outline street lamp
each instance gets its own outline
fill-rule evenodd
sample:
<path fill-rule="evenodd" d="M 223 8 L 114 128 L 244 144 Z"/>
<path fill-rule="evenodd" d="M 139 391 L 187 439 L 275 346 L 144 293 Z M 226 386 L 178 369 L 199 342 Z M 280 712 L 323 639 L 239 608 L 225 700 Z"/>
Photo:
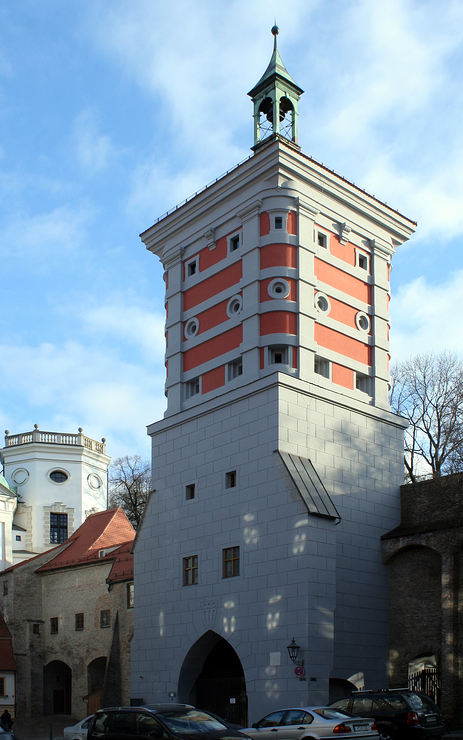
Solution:
<path fill-rule="evenodd" d="M 300 648 L 300 646 L 296 644 L 294 637 L 293 636 L 291 644 L 287 646 L 288 653 L 291 660 L 296 666 L 304 667 L 304 660 L 298 661 L 297 658 Z"/>

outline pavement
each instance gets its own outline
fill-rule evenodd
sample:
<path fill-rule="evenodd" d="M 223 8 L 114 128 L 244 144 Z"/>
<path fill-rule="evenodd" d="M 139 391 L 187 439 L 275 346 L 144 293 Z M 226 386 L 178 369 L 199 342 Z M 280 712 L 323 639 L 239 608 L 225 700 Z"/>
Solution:
<path fill-rule="evenodd" d="M 72 726 L 82 718 L 73 718 L 68 715 L 52 715 L 54 716 L 31 718 L 24 718 L 20 717 L 14 718 L 13 728 L 18 740 L 50 740 L 51 737 L 54 740 L 63 740 L 63 731 L 64 727 Z"/>

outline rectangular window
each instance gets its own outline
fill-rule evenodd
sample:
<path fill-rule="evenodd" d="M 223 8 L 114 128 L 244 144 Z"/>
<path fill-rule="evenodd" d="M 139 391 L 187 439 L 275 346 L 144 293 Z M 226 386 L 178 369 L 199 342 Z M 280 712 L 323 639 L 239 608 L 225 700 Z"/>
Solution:
<path fill-rule="evenodd" d="M 186 272 L 188 277 L 193 276 L 197 271 L 197 260 L 196 258 L 187 263 Z"/>
<path fill-rule="evenodd" d="M 356 373 L 356 388 L 360 391 L 369 395 L 371 395 L 371 380 L 369 376 L 360 373 Z"/>
<path fill-rule="evenodd" d="M 21 541 L 21 537 L 20 535 L 16 535 L 15 540 L 16 538 L 17 543 L 19 540 L 19 542 Z"/>
<path fill-rule="evenodd" d="M 223 578 L 238 576 L 240 573 L 240 550 L 239 546 L 227 548 L 223 550 Z"/>
<path fill-rule="evenodd" d="M 8 595 L 8 583 L 9 582 L 5 581 L 3 583 L 3 594 L 4 596 Z"/>
<path fill-rule="evenodd" d="M 84 629 L 84 613 L 76 613 L 75 616 L 75 629 L 76 631 L 80 631 Z"/>
<path fill-rule="evenodd" d="M 102 610 L 100 613 L 100 628 L 106 628 L 110 627 L 110 610 Z"/>
<path fill-rule="evenodd" d="M 227 473 L 226 474 L 226 489 L 236 487 L 236 471 L 231 471 Z"/>
<path fill-rule="evenodd" d="M 4 677 L 0 677 L 0 696 L 5 697 L 5 679 Z"/>
<path fill-rule="evenodd" d="M 239 234 L 237 234 L 230 237 L 229 242 L 229 251 L 232 252 L 236 251 L 239 248 L 240 244 L 240 239 Z"/>
<path fill-rule="evenodd" d="M 67 514 L 50 513 L 50 543 L 64 543 L 68 536 L 68 519 Z"/>
<path fill-rule="evenodd" d="M 199 377 L 198 377 L 186 383 L 186 397 L 189 398 L 194 396 L 200 393 L 200 381 Z"/>
<path fill-rule="evenodd" d="M 134 583 L 132 582 L 127 584 L 127 608 L 134 608 Z"/>
<path fill-rule="evenodd" d="M 314 361 L 314 372 L 328 379 L 330 375 L 330 362 L 315 355 Z"/>
<path fill-rule="evenodd" d="M 283 227 L 283 220 L 281 216 L 280 217 L 276 216 L 278 217 L 275 217 L 275 229 L 282 229 Z"/>
<path fill-rule="evenodd" d="M 288 364 L 288 347 L 284 346 L 277 346 L 273 347 L 269 347 L 269 364 Z"/>
<path fill-rule="evenodd" d="M 41 627 L 39 623 L 34 623 L 33 626 L 33 634 L 36 635 L 40 636 L 41 632 Z"/>
<path fill-rule="evenodd" d="M 50 633 L 53 634 L 57 634 L 59 630 L 59 625 L 58 618 L 56 617 L 50 619 Z"/>
<path fill-rule="evenodd" d="M 234 361 L 233 361 L 228 364 L 228 381 L 232 380 L 242 375 L 243 370 L 242 363 L 242 359 L 240 358 Z"/>
<path fill-rule="evenodd" d="M 195 484 L 190 484 L 186 486 L 186 500 L 191 500 L 195 498 Z"/>
<path fill-rule="evenodd" d="M 183 586 L 192 585 L 196 585 L 198 582 L 198 555 L 183 558 Z"/>
<path fill-rule="evenodd" d="M 369 260 L 369 255 L 356 249 L 356 263 L 358 267 L 367 272 L 369 272 L 370 267 Z"/>
<path fill-rule="evenodd" d="M 316 241 L 318 246 L 322 248 L 327 249 L 328 243 L 328 239 L 326 234 L 320 231 L 316 232 L 317 237 Z"/>

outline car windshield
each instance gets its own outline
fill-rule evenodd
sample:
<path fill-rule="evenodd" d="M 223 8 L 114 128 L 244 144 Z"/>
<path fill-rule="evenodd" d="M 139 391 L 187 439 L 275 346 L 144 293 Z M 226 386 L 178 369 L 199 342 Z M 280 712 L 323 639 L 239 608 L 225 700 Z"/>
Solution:
<path fill-rule="evenodd" d="M 179 734 L 192 734 L 205 733 L 213 731 L 218 731 L 227 730 L 227 727 L 218 720 L 212 717 L 203 711 L 195 709 L 185 710 L 171 709 L 173 710 L 164 710 L 157 714 L 172 732 Z"/>
<path fill-rule="evenodd" d="M 347 716 L 351 716 L 349 714 L 338 709 L 328 708 L 318 708 L 313 711 L 322 717 L 326 719 L 343 719 Z"/>

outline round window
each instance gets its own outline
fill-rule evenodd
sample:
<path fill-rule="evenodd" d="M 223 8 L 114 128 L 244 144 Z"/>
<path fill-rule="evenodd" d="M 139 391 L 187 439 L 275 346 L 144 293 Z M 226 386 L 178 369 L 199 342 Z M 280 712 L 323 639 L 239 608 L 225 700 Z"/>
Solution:
<path fill-rule="evenodd" d="M 188 321 L 187 322 L 185 328 L 185 333 L 187 338 L 196 336 L 199 330 L 199 322 L 197 318 L 193 318 Z"/>
<path fill-rule="evenodd" d="M 270 282 L 268 288 L 268 293 L 272 298 L 277 299 L 284 299 L 289 296 L 290 290 L 290 286 L 288 282 L 284 279 L 278 278 Z"/>
<path fill-rule="evenodd" d="M 320 311 L 325 313 L 329 313 L 331 307 L 329 299 L 324 293 L 318 292 L 315 294 L 314 303 L 316 308 Z"/>
<path fill-rule="evenodd" d="M 89 474 L 87 479 L 89 485 L 92 489 L 97 490 L 102 486 L 102 482 L 100 478 L 95 474 Z"/>
<path fill-rule="evenodd" d="M 53 482 L 58 483 L 63 483 L 67 481 L 69 477 L 67 473 L 61 470 L 54 470 L 49 473 L 49 477 Z"/>
<path fill-rule="evenodd" d="M 27 481 L 29 477 L 29 473 L 27 470 L 23 468 L 19 468 L 14 471 L 12 475 L 12 481 L 18 485 L 22 485 Z"/>
<path fill-rule="evenodd" d="M 229 301 L 227 307 L 227 315 L 231 318 L 238 315 L 242 310 L 243 305 L 242 300 L 242 295 L 234 295 Z"/>
<path fill-rule="evenodd" d="M 368 332 L 370 331 L 370 327 L 371 325 L 369 316 L 363 312 L 358 312 L 356 315 L 355 320 L 357 328 L 361 331 Z"/>

